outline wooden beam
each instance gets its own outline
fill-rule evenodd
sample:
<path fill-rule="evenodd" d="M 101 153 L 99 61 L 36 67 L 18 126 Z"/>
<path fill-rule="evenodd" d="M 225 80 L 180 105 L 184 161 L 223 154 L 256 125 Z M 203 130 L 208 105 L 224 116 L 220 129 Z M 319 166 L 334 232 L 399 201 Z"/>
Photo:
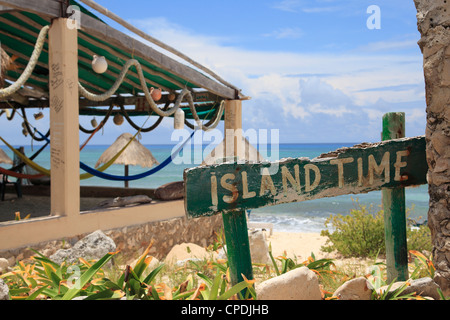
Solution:
<path fill-rule="evenodd" d="M 68 28 L 67 25 L 68 19 L 60 18 L 53 20 L 49 32 L 49 70 L 50 106 L 51 156 L 51 215 L 65 215 L 72 218 L 77 217 L 80 212 L 79 148 L 79 135 L 78 120 L 79 116 L 78 95 L 78 59 L 77 30 Z"/>

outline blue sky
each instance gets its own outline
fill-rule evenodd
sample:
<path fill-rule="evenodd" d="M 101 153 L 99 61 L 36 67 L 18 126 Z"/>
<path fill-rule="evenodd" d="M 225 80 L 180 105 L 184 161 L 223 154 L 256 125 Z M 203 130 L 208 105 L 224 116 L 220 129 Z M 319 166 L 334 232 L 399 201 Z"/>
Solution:
<path fill-rule="evenodd" d="M 337 142 L 380 141 L 381 117 L 386 112 L 401 111 L 406 113 L 406 136 L 424 135 L 426 121 L 422 56 L 417 42 L 420 37 L 416 23 L 416 12 L 413 0 L 392 1 L 378 0 L 273 0 L 183 1 L 179 0 L 157 1 L 134 0 L 126 2 L 115 0 L 97 0 L 97 2 L 149 34 L 170 45 L 219 74 L 223 78 L 237 86 L 252 99 L 243 102 L 243 115 L 244 129 L 279 129 L 280 143 Z M 142 143 L 170 143 L 173 119 L 166 119 L 157 130 L 143 135 Z M 111 144 L 123 131 L 135 132 L 125 124 L 119 127 L 111 123 L 106 126 L 103 134 L 99 133 L 89 142 L 95 144 Z M 371 16 L 366 9 L 373 4 L 380 8 L 380 29 L 369 29 L 366 22 Z M 30 139 L 17 134 L 18 130 L 14 133 L 4 133 L 13 144 L 30 144 Z M 35 123 L 39 130 L 46 132 L 49 118 Z M 91 118 L 81 117 L 81 123 L 88 125 Z M 80 132 L 80 142 L 84 141 L 88 136 Z M 112 22 L 113 26 L 127 33 L 125 29 Z M 7 121 L 2 117 L 0 123 Z"/>

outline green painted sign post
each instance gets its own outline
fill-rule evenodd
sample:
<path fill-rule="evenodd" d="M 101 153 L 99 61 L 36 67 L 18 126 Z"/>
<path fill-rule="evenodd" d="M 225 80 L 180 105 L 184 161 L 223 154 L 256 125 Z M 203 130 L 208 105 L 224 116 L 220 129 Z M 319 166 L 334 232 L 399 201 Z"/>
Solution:
<path fill-rule="evenodd" d="M 387 270 L 387 280 L 389 283 L 395 280 L 400 281 L 406 281 L 408 278 L 408 261 L 407 246 L 406 223 L 405 188 L 398 185 L 398 187 L 382 189 L 382 201 L 384 213 L 385 233 L 386 258 Z M 394 112 L 383 115 L 382 125 L 382 141 L 386 140 L 402 138 L 405 136 L 405 114 L 400 112 Z"/>
<path fill-rule="evenodd" d="M 307 158 L 288 158 L 273 162 L 242 163 L 238 162 L 196 167 L 184 170 L 185 194 L 185 210 L 188 218 L 204 217 L 221 213 L 223 217 L 232 279 L 235 283 L 242 279 L 242 274 L 248 278 L 252 278 L 245 210 L 274 205 L 348 194 L 356 194 L 389 188 L 402 188 L 426 183 L 427 164 L 425 154 L 425 137 L 419 137 L 395 139 L 371 144 L 365 143 L 349 148 L 343 148 L 311 160 Z"/>

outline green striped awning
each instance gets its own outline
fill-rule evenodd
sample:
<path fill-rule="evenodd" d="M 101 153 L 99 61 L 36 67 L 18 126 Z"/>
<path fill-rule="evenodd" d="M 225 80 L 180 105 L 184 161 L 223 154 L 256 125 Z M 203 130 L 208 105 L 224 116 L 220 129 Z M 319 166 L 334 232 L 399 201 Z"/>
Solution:
<path fill-rule="evenodd" d="M 80 83 L 88 90 L 94 93 L 102 93 L 111 87 L 121 71 L 124 64 L 130 59 L 136 59 L 141 64 L 146 82 L 147 87 L 161 88 L 164 93 L 174 93 L 186 87 L 195 91 L 203 91 L 209 93 L 214 99 L 211 103 L 216 102 L 220 99 L 230 99 L 236 96 L 235 90 L 214 80 L 193 68 L 178 62 L 162 54 L 138 41 L 108 26 L 99 18 L 91 13 L 78 3 L 73 0 L 69 3 L 79 6 L 85 17 L 89 16 L 91 28 L 82 26 L 78 33 L 78 66 Z M 49 7 L 48 12 L 38 13 L 40 6 L 32 1 L 23 5 L 23 10 L 16 5 L 12 5 L 15 1 L 0 1 L 0 46 L 13 60 L 13 68 L 7 71 L 5 78 L 10 81 L 16 81 L 26 66 L 32 53 L 39 33 L 42 27 L 51 24 L 51 20 L 57 12 Z M 48 38 L 45 43 L 37 65 L 26 85 L 39 91 L 48 93 L 49 88 L 48 83 L 49 70 L 48 65 Z M 122 83 L 115 93 L 121 96 L 143 96 L 143 91 L 135 67 L 131 67 Z M 102 74 L 98 74 L 93 71 L 91 65 L 93 55 L 104 56 L 108 63 L 108 70 Z M 38 2 L 52 4 L 55 0 L 42 0 Z M 112 34 L 111 30 L 120 34 L 119 40 Z M 4 3 L 9 3 L 12 7 L 1 7 Z M 106 31 L 100 30 L 103 26 Z M 201 99 L 202 103 L 208 102 Z"/>

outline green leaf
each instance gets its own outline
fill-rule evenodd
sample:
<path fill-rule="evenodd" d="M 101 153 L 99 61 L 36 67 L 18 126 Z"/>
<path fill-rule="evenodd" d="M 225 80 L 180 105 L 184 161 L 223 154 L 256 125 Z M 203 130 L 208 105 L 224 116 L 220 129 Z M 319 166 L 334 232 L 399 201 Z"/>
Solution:
<path fill-rule="evenodd" d="M 10 289 L 9 292 L 11 296 L 14 296 L 19 295 L 24 293 L 28 293 L 30 290 L 30 288 L 19 288 L 15 289 Z"/>
<path fill-rule="evenodd" d="M 156 268 L 150 272 L 150 273 L 142 282 L 148 285 L 153 281 L 156 276 L 164 266 L 164 264 L 162 264 Z"/>
<path fill-rule="evenodd" d="M 220 296 L 219 295 L 218 300 L 227 300 L 229 299 L 236 294 L 240 293 L 240 292 L 246 288 L 250 288 L 252 286 L 247 283 L 248 282 L 243 281 L 235 285 L 227 291 Z"/>
<path fill-rule="evenodd" d="M 114 291 L 117 290 L 122 290 L 123 287 L 118 285 L 118 284 L 106 278 L 104 278 L 104 283 L 103 281 L 102 285 L 109 289 Z"/>
<path fill-rule="evenodd" d="M 101 291 L 87 296 L 84 300 L 103 300 L 118 299 L 121 297 L 119 293 L 116 292 L 109 289 L 108 289 Z"/>
<path fill-rule="evenodd" d="M 218 295 L 218 292 L 222 277 L 221 276 L 220 272 L 218 272 L 213 281 L 210 291 L 209 296 L 209 300 L 216 300 Z"/>
<path fill-rule="evenodd" d="M 276 273 L 278 277 L 280 274 L 280 273 L 277 266 L 276 262 L 272 254 L 272 250 L 271 243 L 269 243 L 269 255 L 271 259 L 273 265 Z"/>
<path fill-rule="evenodd" d="M 40 294 L 45 290 L 47 289 L 47 286 L 43 286 L 45 287 L 42 287 L 37 290 L 30 295 L 26 300 L 35 300 L 39 294 Z"/>
<path fill-rule="evenodd" d="M 77 281 L 76 285 L 68 290 L 64 296 L 63 295 L 62 300 L 70 300 L 76 296 L 81 290 L 90 280 L 100 269 L 100 268 L 110 260 L 115 253 L 108 253 L 93 265 L 84 273 L 81 276 Z"/>

